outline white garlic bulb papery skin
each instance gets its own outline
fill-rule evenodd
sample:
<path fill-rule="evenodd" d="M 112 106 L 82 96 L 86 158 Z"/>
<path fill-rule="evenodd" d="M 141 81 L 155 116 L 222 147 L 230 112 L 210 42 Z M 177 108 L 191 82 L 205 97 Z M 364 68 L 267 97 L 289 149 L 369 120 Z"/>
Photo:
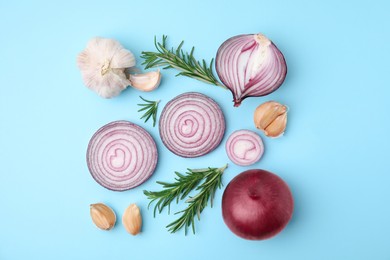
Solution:
<path fill-rule="evenodd" d="M 126 78 L 125 69 L 136 65 L 135 57 L 131 52 L 127 50 L 116 40 L 106 38 L 96 37 L 89 41 L 86 48 L 77 56 L 77 64 L 81 72 L 84 84 L 89 88 L 97 93 L 104 98 L 110 98 L 119 95 L 122 90 L 126 89 L 126 87 L 130 85 L 130 81 Z"/>

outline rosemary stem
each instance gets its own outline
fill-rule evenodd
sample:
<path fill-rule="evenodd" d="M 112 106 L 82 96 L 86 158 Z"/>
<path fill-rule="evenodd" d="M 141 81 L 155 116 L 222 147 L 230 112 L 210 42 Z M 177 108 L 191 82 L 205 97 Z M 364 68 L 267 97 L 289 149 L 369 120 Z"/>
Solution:
<path fill-rule="evenodd" d="M 203 82 L 221 87 L 226 89 L 228 88 L 221 83 L 214 74 L 213 67 L 213 58 L 208 67 L 207 63 L 203 59 L 201 63 L 193 57 L 194 47 L 192 48 L 190 53 L 182 51 L 182 47 L 184 42 L 182 41 L 179 46 L 175 49 L 168 49 L 166 46 L 166 42 L 167 36 L 163 35 L 161 43 L 157 41 L 155 36 L 155 47 L 158 52 L 148 52 L 144 51 L 141 56 L 144 60 L 143 64 L 147 70 L 149 68 L 165 66 L 164 69 L 173 68 L 182 71 L 176 75 L 186 76 L 193 78 Z"/>
<path fill-rule="evenodd" d="M 188 173 L 184 174 L 176 172 L 175 182 L 171 183 L 163 182 L 156 182 L 163 186 L 163 190 L 154 192 L 144 190 L 144 194 L 152 201 L 149 203 L 156 202 L 154 210 L 154 214 L 157 210 L 160 214 L 165 207 L 169 208 L 172 201 L 178 202 L 182 200 L 187 204 L 186 208 L 174 214 L 182 214 L 179 218 L 167 225 L 168 231 L 174 233 L 184 227 L 186 235 L 187 233 L 187 228 L 191 226 L 194 234 L 195 232 L 195 218 L 200 219 L 200 214 L 207 206 L 209 201 L 212 208 L 215 193 L 217 189 L 222 187 L 222 174 L 229 164 L 227 164 L 222 167 L 218 168 L 188 169 Z M 189 196 L 191 191 L 198 191 L 198 193 L 193 196 Z"/>

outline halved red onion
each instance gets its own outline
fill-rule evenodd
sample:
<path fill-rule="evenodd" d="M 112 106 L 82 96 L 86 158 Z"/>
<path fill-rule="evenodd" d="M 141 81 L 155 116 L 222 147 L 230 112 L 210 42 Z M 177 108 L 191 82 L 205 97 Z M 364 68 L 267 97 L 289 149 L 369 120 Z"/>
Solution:
<path fill-rule="evenodd" d="M 200 93 L 193 92 L 189 92 L 180 95 L 169 101 L 163 110 L 160 117 L 159 126 L 160 136 L 165 146 L 174 153 L 182 157 L 198 157 L 207 154 L 216 148 L 220 143 L 223 137 L 225 129 L 225 121 L 222 111 L 217 103 L 212 99 Z"/>
<path fill-rule="evenodd" d="M 251 165 L 259 161 L 263 154 L 264 150 L 264 146 L 261 137 L 256 133 L 252 131 L 242 129 L 244 130 L 238 130 L 232 133 L 229 137 L 226 143 L 226 151 L 229 158 L 232 162 L 238 165 L 242 166 L 246 166 Z"/>
<path fill-rule="evenodd" d="M 89 143 L 87 151 L 87 165 L 92 176 L 99 184 L 108 189 L 116 191 L 124 191 L 135 187 L 146 181 L 154 172 L 157 162 L 158 157 L 157 148 L 155 142 L 149 133 L 141 127 L 128 121 L 115 121 L 101 127 L 93 136 Z"/>
<path fill-rule="evenodd" d="M 240 35 L 227 39 L 219 48 L 216 57 L 216 71 L 220 79 L 232 92 L 234 100 L 234 106 L 239 106 L 246 97 L 263 96 L 269 94 L 279 88 L 286 76 L 287 70 L 287 66 L 283 55 L 277 47 L 267 37 L 262 34 L 250 34 L 246 35 Z"/>

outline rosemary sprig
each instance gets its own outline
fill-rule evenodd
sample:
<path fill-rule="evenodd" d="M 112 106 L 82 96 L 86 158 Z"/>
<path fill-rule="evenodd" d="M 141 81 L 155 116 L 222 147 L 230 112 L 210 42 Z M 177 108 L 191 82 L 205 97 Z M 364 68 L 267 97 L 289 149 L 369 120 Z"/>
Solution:
<path fill-rule="evenodd" d="M 163 35 L 161 43 L 157 41 L 155 36 L 154 42 L 157 52 L 142 52 L 141 58 L 145 59 L 142 65 L 145 65 L 145 69 L 156 67 L 164 66 L 164 69 L 174 68 L 180 71 L 176 76 L 180 75 L 190 77 L 214 85 L 226 88 L 224 85 L 219 82 L 213 72 L 213 64 L 214 60 L 213 58 L 208 66 L 206 62 L 203 58 L 202 62 L 197 61 L 193 56 L 195 48 L 193 46 L 190 53 L 182 51 L 182 48 L 184 41 L 181 42 L 175 51 L 174 48 L 168 49 L 166 44 L 167 36 Z"/>
<path fill-rule="evenodd" d="M 145 112 L 141 118 L 139 119 L 141 119 L 145 118 L 145 122 L 147 122 L 151 117 L 153 121 L 153 127 L 155 126 L 156 122 L 157 113 L 158 107 L 160 100 L 154 101 L 147 100 L 140 96 L 140 98 L 146 103 L 142 104 L 139 104 L 137 105 L 143 107 L 137 111 L 139 112 L 144 111 L 146 111 Z"/>
<path fill-rule="evenodd" d="M 160 214 L 166 206 L 168 209 L 168 213 L 170 213 L 170 203 L 176 199 L 176 203 L 183 199 L 194 189 L 198 186 L 199 182 L 203 179 L 204 175 L 202 172 L 195 172 L 188 168 L 189 173 L 183 174 L 176 172 L 175 183 L 169 183 L 165 182 L 157 181 L 157 183 L 163 186 L 163 190 L 154 192 L 144 190 L 144 194 L 151 200 L 148 206 L 148 209 L 152 203 L 157 200 L 157 202 L 154 208 L 154 218 L 156 215 L 157 209 Z"/>
<path fill-rule="evenodd" d="M 185 229 L 185 234 L 187 234 L 187 229 L 191 224 L 193 233 L 195 234 L 195 216 L 200 220 L 200 215 L 210 200 L 211 208 L 213 205 L 213 201 L 217 188 L 222 188 L 222 175 L 227 166 L 226 164 L 224 167 L 218 168 L 196 169 L 187 169 L 188 171 L 185 175 L 175 171 L 176 177 L 175 182 L 171 183 L 161 182 L 156 182 L 163 186 L 163 190 L 154 192 L 144 190 L 144 194 L 151 200 L 148 207 L 154 202 L 157 201 L 157 202 L 154 208 L 154 216 L 158 210 L 160 214 L 166 206 L 169 214 L 170 210 L 170 203 L 176 199 L 176 203 L 188 196 L 190 192 L 194 190 L 199 191 L 199 193 L 185 201 L 189 205 L 184 209 L 174 214 L 182 214 L 179 218 L 168 225 L 167 227 L 169 232 L 174 233 L 184 227 Z"/>

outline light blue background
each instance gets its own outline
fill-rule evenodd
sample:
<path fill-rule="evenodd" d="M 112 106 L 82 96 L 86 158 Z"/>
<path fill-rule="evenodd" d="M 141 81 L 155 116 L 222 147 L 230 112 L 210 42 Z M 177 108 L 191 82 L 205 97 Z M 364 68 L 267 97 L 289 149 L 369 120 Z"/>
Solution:
<path fill-rule="evenodd" d="M 64 1 L 57 3 L 46 1 L 25 2 L 9 1 L 0 3 L 0 222 L 0 259 L 301 259 L 390 259 L 389 235 L 390 231 L 390 193 L 389 124 L 390 22 L 388 1 L 220 1 Z M 187 168 L 220 167 L 229 161 L 224 150 L 224 144 L 230 132 L 243 128 L 255 130 L 252 120 L 252 114 L 257 105 L 272 98 L 289 106 L 289 120 L 285 137 L 277 139 L 264 138 L 266 150 L 263 160 L 251 167 L 238 167 L 231 163 L 223 178 L 225 186 L 237 173 L 250 168 L 263 168 L 277 173 L 290 185 L 295 199 L 295 211 L 292 221 L 281 234 L 267 241 L 247 241 L 234 236 L 223 223 L 221 212 L 222 190 L 217 191 L 214 208 L 205 210 L 197 227 L 197 235 L 171 234 L 164 229 L 176 216 L 162 214 L 153 219 L 142 189 L 158 190 L 157 180 L 171 181 L 174 171 L 183 171 Z M 240 108 L 233 108 L 230 92 L 190 79 L 174 76 L 175 71 L 163 71 L 163 82 L 158 90 L 146 94 L 130 88 L 117 98 L 105 100 L 83 86 L 75 60 L 90 38 L 96 36 L 113 37 L 135 53 L 139 66 L 141 50 L 154 50 L 152 37 L 167 34 L 171 45 L 176 45 L 184 38 L 186 51 L 196 45 L 196 57 L 211 59 L 222 42 L 233 35 L 262 32 L 274 41 L 284 54 L 288 64 L 288 76 L 280 89 L 269 96 L 245 100 Z M 213 97 L 221 106 L 227 118 L 227 129 L 222 145 L 215 151 L 201 158 L 183 159 L 171 154 L 159 140 L 158 129 L 142 122 L 137 112 L 140 93 L 147 99 L 162 99 L 160 110 L 173 97 L 186 91 L 198 91 Z M 112 120 L 130 120 L 146 128 L 157 141 L 160 157 L 157 170 L 151 179 L 140 187 L 121 193 L 106 190 L 93 181 L 86 166 L 85 153 L 89 139 L 98 128 Z M 142 235 L 132 237 L 126 233 L 120 220 L 111 232 L 100 231 L 92 224 L 89 214 L 89 204 L 102 201 L 113 207 L 120 219 L 127 205 L 134 202 L 141 206 L 144 222 Z"/>

